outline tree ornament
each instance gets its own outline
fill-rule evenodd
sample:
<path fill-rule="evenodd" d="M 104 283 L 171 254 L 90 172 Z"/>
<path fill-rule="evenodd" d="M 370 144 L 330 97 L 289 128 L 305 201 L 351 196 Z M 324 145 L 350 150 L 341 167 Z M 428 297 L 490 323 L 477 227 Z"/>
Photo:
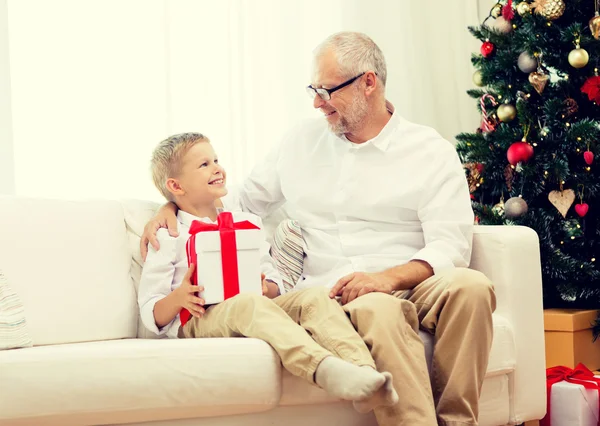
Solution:
<path fill-rule="evenodd" d="M 469 188 L 470 194 L 476 191 L 478 186 L 482 181 L 481 174 L 483 170 L 483 165 L 480 163 L 464 163 L 464 167 L 467 171 L 467 180 Z"/>
<path fill-rule="evenodd" d="M 517 63 L 519 69 L 523 72 L 528 74 L 534 72 L 538 67 L 538 62 L 536 58 L 531 56 L 528 52 L 524 51 L 519 55 Z"/>
<path fill-rule="evenodd" d="M 600 15 L 598 11 L 595 11 L 595 16 L 590 19 L 589 23 L 589 27 L 591 32 L 593 36 L 596 40 L 599 40 L 600 34 Z M 596 6 L 597 8 L 597 4 L 596 2 Z"/>
<path fill-rule="evenodd" d="M 484 85 L 483 78 L 482 74 L 480 70 L 478 70 L 474 72 L 472 79 L 474 84 L 479 87 L 483 87 Z"/>
<path fill-rule="evenodd" d="M 512 187 L 514 179 L 515 170 L 510 164 L 505 167 L 504 174 L 506 184 L 507 188 L 508 191 L 512 191 Z"/>
<path fill-rule="evenodd" d="M 575 210 L 577 214 L 581 217 L 584 217 L 588 212 L 589 208 L 588 204 L 583 202 L 583 200 L 584 186 L 580 184 L 580 185 L 577 186 L 582 188 L 581 189 L 579 193 L 580 201 L 580 203 L 575 206 Z"/>
<path fill-rule="evenodd" d="M 524 16 L 530 14 L 531 12 L 531 6 L 525 1 L 523 1 L 519 3 L 516 8 L 518 13 L 520 16 Z"/>
<path fill-rule="evenodd" d="M 595 13 L 594 17 L 591 18 L 589 22 L 589 27 L 593 37 L 597 40 L 599 39 L 600 35 L 600 14 L 598 8 L 598 0 L 594 0 L 595 9 Z"/>
<path fill-rule="evenodd" d="M 575 49 L 571 50 L 568 56 L 568 60 L 571 66 L 578 69 L 584 67 L 588 64 L 589 60 L 589 54 L 585 49 L 581 48 L 579 44 L 577 44 Z"/>
<path fill-rule="evenodd" d="M 577 214 L 581 217 L 583 217 L 587 214 L 589 209 L 589 205 L 586 203 L 580 203 L 575 206 L 575 210 Z"/>
<path fill-rule="evenodd" d="M 598 105 L 600 102 L 600 76 L 593 76 L 588 78 L 582 86 L 580 90 L 587 95 L 589 100 L 597 103 Z"/>
<path fill-rule="evenodd" d="M 530 73 L 529 78 L 528 78 L 531 85 L 533 86 L 537 93 L 541 95 L 545 88 L 549 80 L 549 75 L 542 72 L 539 68 L 538 71 Z"/>
<path fill-rule="evenodd" d="M 562 190 L 562 187 L 560 191 L 556 190 L 550 192 L 548 198 L 549 200 L 561 214 L 565 219 L 568 212 L 576 197 L 575 193 L 572 189 Z"/>
<path fill-rule="evenodd" d="M 510 22 L 514 17 L 514 12 L 512 6 L 512 0 L 507 0 L 507 1 L 506 5 L 502 8 L 502 15 L 504 19 Z"/>
<path fill-rule="evenodd" d="M 520 217 L 526 214 L 528 210 L 528 206 L 524 199 L 520 197 L 512 197 L 508 200 L 507 200 L 504 206 L 504 213 L 506 218 L 511 219 L 515 219 Z"/>
<path fill-rule="evenodd" d="M 541 15 L 545 18 L 549 20 L 553 20 L 557 19 L 562 16 L 565 10 L 565 4 L 564 0 L 536 0 L 529 5 L 534 9 L 535 13 Z"/>
<path fill-rule="evenodd" d="M 517 114 L 517 111 L 515 107 L 511 104 L 503 104 L 498 107 L 497 114 L 498 118 L 503 122 L 509 122 L 515 119 Z"/>
<path fill-rule="evenodd" d="M 577 113 L 579 108 L 577 102 L 572 98 L 567 98 L 564 102 L 566 108 L 565 113 L 568 116 L 570 116 L 576 113 Z"/>
<path fill-rule="evenodd" d="M 584 155 L 584 161 L 585 161 L 587 165 L 591 165 L 593 162 L 594 158 L 594 154 L 590 151 L 589 152 L 589 148 L 588 147 L 588 151 L 584 152 L 583 157 Z"/>
<path fill-rule="evenodd" d="M 507 34 L 511 32 L 513 28 L 511 23 L 505 19 L 501 16 L 497 17 L 492 24 L 492 28 L 503 34 Z"/>
<path fill-rule="evenodd" d="M 502 5 L 498 3 L 497 4 L 493 6 L 490 12 L 490 15 L 495 18 L 497 18 L 501 15 L 502 11 Z"/>
<path fill-rule="evenodd" d="M 502 215 L 504 215 L 505 207 L 504 198 L 500 198 L 502 199 L 496 204 L 492 207 L 492 211 L 497 214 Z"/>
<path fill-rule="evenodd" d="M 507 151 L 507 158 L 509 162 L 512 166 L 516 166 L 520 163 L 526 163 L 530 160 L 534 153 L 533 147 L 524 140 L 512 144 Z"/>
<path fill-rule="evenodd" d="M 491 56 L 494 51 L 495 47 L 493 43 L 492 43 L 488 40 L 486 40 L 482 45 L 480 49 L 480 51 L 484 58 L 487 58 Z"/>
<path fill-rule="evenodd" d="M 489 133 L 495 130 L 498 124 L 497 120 L 487 111 L 485 103 L 485 99 L 489 99 L 492 105 L 492 106 L 496 106 L 498 104 L 493 96 L 489 94 L 484 94 L 480 99 L 480 105 L 482 113 L 482 120 L 480 126 L 480 130 L 485 134 Z"/>

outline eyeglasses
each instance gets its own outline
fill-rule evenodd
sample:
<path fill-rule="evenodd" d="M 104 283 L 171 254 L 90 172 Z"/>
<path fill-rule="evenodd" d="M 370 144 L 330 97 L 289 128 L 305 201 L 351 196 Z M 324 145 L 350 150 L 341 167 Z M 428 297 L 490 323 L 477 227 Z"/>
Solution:
<path fill-rule="evenodd" d="M 321 88 L 315 88 L 310 85 L 306 88 L 307 93 L 312 100 L 317 94 L 323 100 L 327 101 L 331 99 L 331 94 L 351 84 L 359 78 L 363 76 L 366 72 L 360 74 L 333 88 L 329 89 Z"/>

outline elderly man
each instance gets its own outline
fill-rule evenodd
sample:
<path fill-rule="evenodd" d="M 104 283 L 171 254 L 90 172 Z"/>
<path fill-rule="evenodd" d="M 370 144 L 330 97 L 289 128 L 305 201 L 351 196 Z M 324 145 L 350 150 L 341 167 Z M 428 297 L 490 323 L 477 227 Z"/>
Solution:
<path fill-rule="evenodd" d="M 303 274 L 296 287 L 325 286 L 331 288 L 330 297 L 337 297 L 357 330 L 370 349 L 379 370 L 392 372 L 400 401 L 394 406 L 377 408 L 375 414 L 379 425 L 477 425 L 480 392 L 487 366 L 492 339 L 492 313 L 495 308 L 493 286 L 485 276 L 468 268 L 471 254 L 473 215 L 463 170 L 453 146 L 432 129 L 412 123 L 400 117 L 384 96 L 387 74 L 384 56 L 376 44 L 364 34 L 345 32 L 331 35 L 316 50 L 312 83 L 307 89 L 316 108 L 323 112 L 324 118 L 306 122 L 293 129 L 262 163 L 256 166 L 235 198 L 243 209 L 264 217 L 285 203 L 289 213 L 302 227 L 306 250 Z M 156 245 L 154 236 L 159 226 L 168 226 L 175 235 L 173 207 L 167 204 L 147 227 L 141 244 L 144 252 L 149 241 Z M 435 336 L 431 379 L 427 370 L 423 344 L 418 335 L 419 327 Z"/>

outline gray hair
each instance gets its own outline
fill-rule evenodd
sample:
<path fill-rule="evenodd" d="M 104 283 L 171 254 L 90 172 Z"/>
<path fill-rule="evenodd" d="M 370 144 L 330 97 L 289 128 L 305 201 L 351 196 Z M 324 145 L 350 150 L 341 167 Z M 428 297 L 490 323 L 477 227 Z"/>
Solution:
<path fill-rule="evenodd" d="M 387 71 L 385 59 L 381 50 L 373 40 L 365 34 L 357 32 L 339 32 L 330 36 L 317 47 L 314 52 L 315 57 L 319 56 L 330 47 L 335 54 L 342 73 L 349 78 L 369 70 L 374 71 L 385 87 L 387 76 Z"/>
<path fill-rule="evenodd" d="M 154 184 L 164 197 L 169 201 L 174 201 L 172 195 L 168 190 L 166 185 L 167 179 L 177 176 L 181 166 L 181 161 L 183 157 L 191 147 L 201 142 L 210 142 L 208 138 L 200 133 L 184 133 L 174 135 L 160 142 L 153 152 L 151 160 L 151 173 Z"/>

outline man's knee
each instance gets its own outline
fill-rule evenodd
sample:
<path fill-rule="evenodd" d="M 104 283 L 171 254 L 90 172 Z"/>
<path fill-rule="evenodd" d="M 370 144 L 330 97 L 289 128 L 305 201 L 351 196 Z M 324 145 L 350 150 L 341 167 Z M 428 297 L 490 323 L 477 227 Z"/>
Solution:
<path fill-rule="evenodd" d="M 492 304 L 492 309 L 495 309 L 495 298 L 494 287 L 491 281 L 481 272 L 465 268 L 458 268 L 449 274 L 448 278 L 447 289 L 456 297 L 463 299 L 468 302 L 473 304 L 488 303 Z"/>

